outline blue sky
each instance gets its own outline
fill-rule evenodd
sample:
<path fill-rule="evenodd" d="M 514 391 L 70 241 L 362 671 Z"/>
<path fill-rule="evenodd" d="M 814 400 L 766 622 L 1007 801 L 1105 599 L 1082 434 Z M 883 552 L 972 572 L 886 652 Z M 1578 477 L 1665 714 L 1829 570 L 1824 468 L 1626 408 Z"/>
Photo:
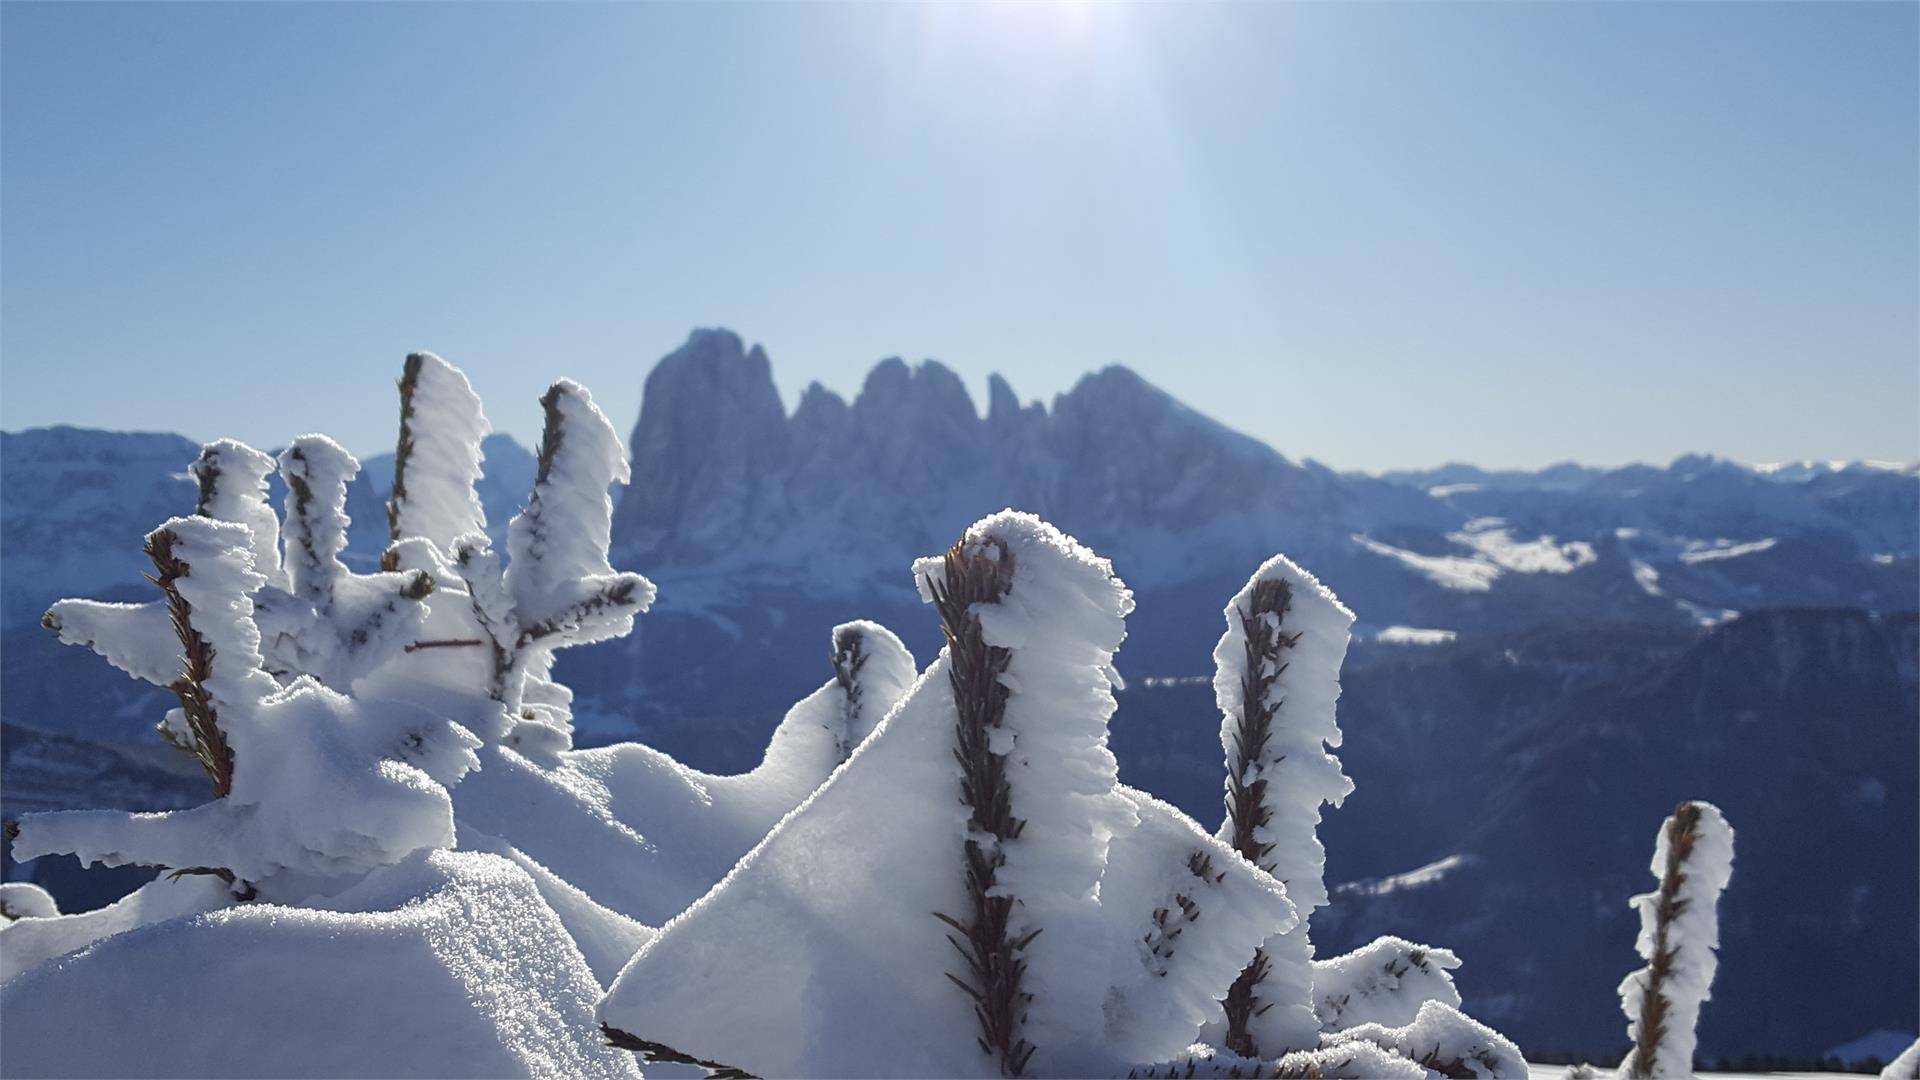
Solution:
<path fill-rule="evenodd" d="M 767 346 L 789 404 L 811 379 L 849 393 L 882 356 L 936 357 L 963 374 L 981 402 L 987 372 L 1004 372 L 1022 397 L 1049 399 L 1094 366 L 1123 362 L 1192 405 L 1291 454 L 1343 467 L 1662 460 L 1696 449 L 1747 459 L 1920 456 L 1920 7 L 1911 4 L 1469 5 L 1202 4 L 43 5 L 0 5 L 0 427 L 66 423 L 240 437 L 267 446 L 318 428 L 364 453 L 391 447 L 394 376 L 405 351 L 430 347 L 469 370 L 498 428 L 533 436 L 540 390 L 561 373 L 588 383 L 624 431 L 636 415 L 644 373 L 695 325 L 726 325 Z"/>

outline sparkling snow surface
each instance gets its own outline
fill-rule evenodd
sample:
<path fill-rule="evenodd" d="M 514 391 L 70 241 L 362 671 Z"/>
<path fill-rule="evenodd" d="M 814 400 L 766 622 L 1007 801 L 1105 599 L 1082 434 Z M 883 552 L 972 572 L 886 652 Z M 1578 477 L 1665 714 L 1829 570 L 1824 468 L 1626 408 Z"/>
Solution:
<path fill-rule="evenodd" d="M 295 908 L 259 902 L 134 928 L 29 972 L 0 987 L 0 1073 L 10 1076 L 434 1076 L 637 1077 L 633 1055 L 604 1046 L 591 1014 L 601 986 L 530 878 L 513 864 L 492 855 L 428 852 L 372 875 L 354 889 Z M 0 931 L 1 944 L 18 930 Z"/>

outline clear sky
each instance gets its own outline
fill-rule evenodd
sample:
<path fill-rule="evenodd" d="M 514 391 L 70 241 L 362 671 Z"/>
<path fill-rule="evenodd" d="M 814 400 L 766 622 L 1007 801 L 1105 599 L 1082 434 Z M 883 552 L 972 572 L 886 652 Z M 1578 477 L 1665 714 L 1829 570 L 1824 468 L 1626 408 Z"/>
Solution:
<path fill-rule="evenodd" d="M 789 405 L 811 379 L 850 394 L 880 357 L 940 358 L 983 398 L 986 374 L 1004 372 L 1022 397 L 1049 399 L 1092 367 L 1123 362 L 1193 406 L 1294 456 L 1365 469 L 1467 460 L 1493 465 L 1662 460 L 1696 449 L 1744 459 L 1920 457 L 1920 8 L 1912 4 L 1233 4 L 37 5 L 0 5 L 0 427 L 64 423 L 235 436 L 266 446 L 318 428 L 364 453 L 391 447 L 401 356 L 428 347 L 468 369 L 498 426 L 531 442 L 545 383 L 563 373 L 590 385 L 623 431 L 635 419 L 645 372 L 695 325 L 725 325 L 766 346 Z"/>

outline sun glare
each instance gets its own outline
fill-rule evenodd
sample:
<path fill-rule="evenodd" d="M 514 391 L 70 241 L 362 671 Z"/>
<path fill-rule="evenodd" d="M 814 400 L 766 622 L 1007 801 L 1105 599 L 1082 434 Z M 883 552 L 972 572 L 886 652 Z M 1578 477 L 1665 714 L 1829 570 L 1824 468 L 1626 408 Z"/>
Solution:
<path fill-rule="evenodd" d="M 1092 39 L 1097 25 L 1119 6 L 1096 0 L 982 0 L 978 2 L 948 2 L 929 4 L 924 8 L 933 37 L 971 39 L 997 51 L 1026 55 L 1055 55 L 1081 49 Z"/>

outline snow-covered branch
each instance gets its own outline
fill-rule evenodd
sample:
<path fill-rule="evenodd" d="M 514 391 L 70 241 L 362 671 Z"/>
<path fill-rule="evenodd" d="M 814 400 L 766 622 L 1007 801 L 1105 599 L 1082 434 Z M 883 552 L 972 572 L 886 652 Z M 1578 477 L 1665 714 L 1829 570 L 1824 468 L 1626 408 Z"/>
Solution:
<path fill-rule="evenodd" d="M 1634 1047 L 1620 1066 L 1620 1076 L 1636 1078 L 1684 1077 L 1692 1075 L 1698 1017 L 1703 1002 L 1708 999 L 1717 966 L 1718 929 L 1717 904 L 1732 875 L 1733 831 L 1718 808 L 1707 802 L 1682 802 L 1661 827 L 1651 868 L 1660 885 L 1656 891 L 1635 896 L 1631 902 L 1641 915 L 1641 929 L 1635 946 L 1648 965 L 1629 974 L 1618 987 Z"/>
<path fill-rule="evenodd" d="M 1299 911 L 1300 922 L 1289 934 L 1277 934 L 1255 954 L 1224 1000 L 1227 1047 L 1242 1056 L 1257 1057 L 1313 1045 L 1321 1026 L 1314 1009 L 1307 921 L 1313 910 L 1329 902 L 1323 879 L 1324 849 L 1316 836 L 1323 804 L 1338 804 L 1353 787 L 1328 749 L 1342 740 L 1335 718 L 1340 672 L 1354 616 L 1318 580 L 1281 555 L 1265 563 L 1225 608 L 1226 630 L 1215 649 L 1215 692 L 1223 717 L 1221 737 L 1226 757 L 1226 818 L 1219 835 L 1244 857 L 1281 880 Z"/>
<path fill-rule="evenodd" d="M 401 411 L 392 490 L 387 505 L 391 540 L 415 537 L 431 540 L 441 551 L 449 551 L 457 537 L 486 530 L 485 512 L 474 486 L 483 474 L 482 441 L 491 430 L 480 400 L 463 373 L 431 352 L 409 354 L 399 384 Z"/>

